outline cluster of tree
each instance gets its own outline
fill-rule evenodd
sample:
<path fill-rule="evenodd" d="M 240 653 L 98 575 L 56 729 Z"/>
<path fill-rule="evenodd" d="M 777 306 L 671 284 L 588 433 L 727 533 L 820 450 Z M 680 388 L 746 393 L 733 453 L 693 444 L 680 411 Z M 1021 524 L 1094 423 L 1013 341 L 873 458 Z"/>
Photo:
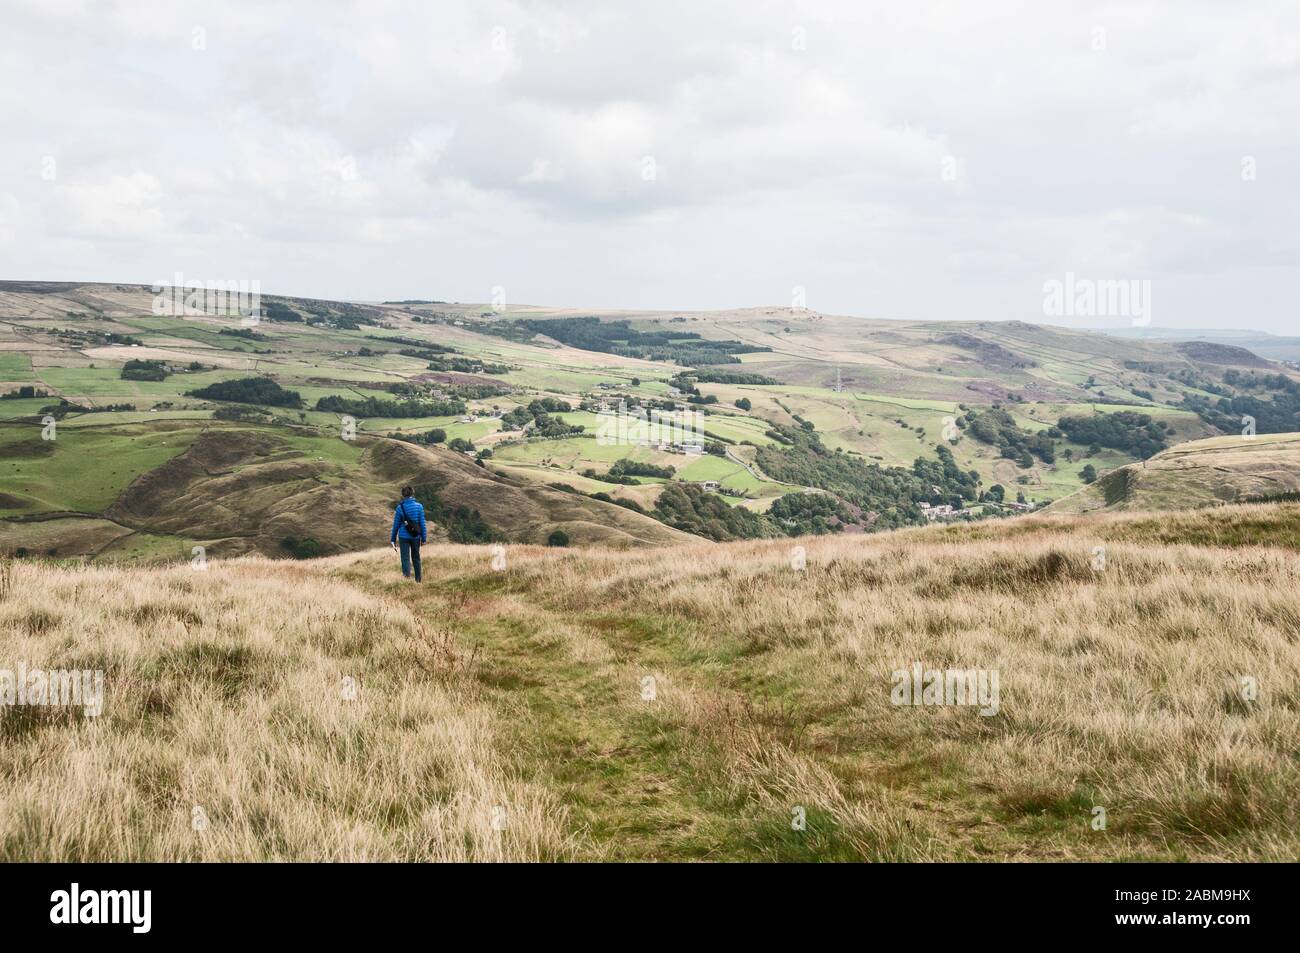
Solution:
<path fill-rule="evenodd" d="M 936 461 L 918 457 L 914 462 L 910 472 L 920 481 L 922 496 L 914 499 L 935 504 L 947 503 L 957 509 L 962 508 L 965 502 L 975 501 L 978 497 L 978 488 L 982 478 L 976 470 L 961 470 L 948 446 L 940 444 L 936 446 Z"/>
<path fill-rule="evenodd" d="M 158 382 L 165 380 L 171 370 L 163 360 L 132 360 L 126 361 L 121 370 L 121 379 L 126 380 Z"/>
<path fill-rule="evenodd" d="M 485 543 L 501 541 L 505 538 L 485 521 L 478 510 L 463 505 L 452 506 L 442 501 L 436 484 L 422 484 L 413 487 L 414 498 L 424 506 L 426 522 L 431 522 L 443 527 L 447 531 L 449 540 L 455 543 Z"/>
<path fill-rule="evenodd" d="M 736 407 L 748 412 L 752 409 L 752 402 L 746 397 L 741 397 L 734 402 Z"/>
<path fill-rule="evenodd" d="M 142 340 L 134 336 L 94 330 L 68 329 L 63 329 L 56 332 L 56 336 L 61 340 L 84 345 L 97 346 L 110 345 L 139 346 L 143 344 Z"/>
<path fill-rule="evenodd" d="M 186 396 L 210 400 L 226 401 L 247 404 L 297 408 L 304 405 L 299 392 L 284 389 L 274 380 L 264 377 L 251 377 L 219 382 L 203 388 L 187 392 Z"/>
<path fill-rule="evenodd" d="M 605 475 L 598 475 L 593 471 L 587 471 L 583 474 L 602 481 L 630 485 L 634 485 L 638 482 L 635 477 L 670 479 L 676 474 L 675 468 L 671 466 L 659 466 L 626 458 L 622 458 L 615 462 Z"/>
<path fill-rule="evenodd" d="M 41 398 L 50 396 L 48 392 L 40 390 L 31 385 L 22 385 L 16 389 L 0 395 L 0 399 L 20 399 Z"/>
<path fill-rule="evenodd" d="M 1036 433 L 1020 427 L 1010 413 L 996 405 L 982 412 L 968 410 L 964 416 L 957 419 L 957 426 L 981 442 L 998 447 L 1002 457 L 1015 460 L 1020 467 L 1027 468 L 1033 465 L 1033 457 L 1037 457 L 1048 465 L 1055 462 L 1055 445 L 1050 431 Z"/>
<path fill-rule="evenodd" d="M 694 375 L 697 382 L 704 383 L 716 383 L 738 385 L 776 385 L 781 382 L 764 375 L 753 373 L 743 373 L 712 369 L 696 371 Z"/>
<path fill-rule="evenodd" d="M 443 372 L 482 373 L 493 375 L 503 375 L 509 373 L 509 367 L 503 364 L 487 363 L 478 359 L 460 356 L 434 357 L 428 364 L 428 370 Z"/>
<path fill-rule="evenodd" d="M 39 414 L 52 416 L 62 420 L 67 414 L 82 414 L 92 412 L 93 409 L 72 403 L 61 397 L 57 404 L 47 405 L 40 408 Z"/>
<path fill-rule="evenodd" d="M 265 335 L 247 328 L 239 328 L 237 329 L 222 329 L 218 331 L 219 335 L 231 336 L 247 340 L 258 341 L 268 341 L 269 337 Z"/>
<path fill-rule="evenodd" d="M 738 506 L 731 506 L 719 495 L 706 492 L 694 485 L 670 483 L 665 485 L 655 503 L 653 516 L 671 527 L 717 541 L 769 537 L 779 535 L 770 522 L 759 514 Z"/>
<path fill-rule="evenodd" d="M 297 311 L 278 301 L 262 301 L 260 308 L 261 317 L 272 321 L 290 323 L 294 322 L 301 323 L 305 320 Z"/>
<path fill-rule="evenodd" d="M 810 535 L 822 535 L 841 531 L 845 524 L 855 523 L 856 519 L 836 497 L 827 493 L 791 493 L 778 498 L 772 505 L 767 514 L 769 519 L 789 536 Z"/>
<path fill-rule="evenodd" d="M 301 308 L 313 316 L 306 321 L 310 326 L 354 330 L 359 330 L 364 325 L 376 325 L 379 312 L 349 304 L 314 302 L 299 303 Z"/>
<path fill-rule="evenodd" d="M 567 412 L 572 411 L 572 406 L 563 400 L 547 397 L 533 399 L 528 405 L 516 408 L 502 416 L 503 429 L 519 429 L 541 417 L 554 413 Z"/>
<path fill-rule="evenodd" d="M 668 385 L 687 395 L 697 395 L 701 392 L 698 390 L 695 373 L 692 371 L 679 373 L 667 381 Z"/>
<path fill-rule="evenodd" d="M 1167 376 L 1170 380 L 1180 383 L 1189 388 L 1220 396 L 1231 396 L 1231 389 L 1211 379 L 1198 371 L 1185 367 L 1168 371 Z"/>
<path fill-rule="evenodd" d="M 1242 417 L 1253 417 L 1256 433 L 1280 433 L 1300 430 L 1300 383 L 1282 374 L 1267 375 L 1230 369 L 1223 374 L 1223 382 L 1247 392 L 1221 396 L 1215 401 L 1202 395 L 1184 394 L 1184 405 L 1193 410 L 1206 422 L 1225 432 L 1240 433 L 1244 426 Z"/>
<path fill-rule="evenodd" d="M 495 382 L 486 381 L 482 382 L 470 382 L 451 385 L 444 388 L 446 395 L 464 400 L 487 400 L 497 397 L 503 396 L 512 392 L 512 388 Z"/>
<path fill-rule="evenodd" d="M 1120 411 L 1113 413 L 1097 413 L 1087 416 L 1063 416 L 1056 425 L 1072 442 L 1099 447 L 1107 447 L 1125 452 L 1144 460 L 1168 447 L 1164 426 L 1155 422 L 1149 415 L 1131 411 Z"/>
<path fill-rule="evenodd" d="M 466 412 L 466 404 L 459 399 L 427 399 L 387 400 L 373 397 L 359 398 L 347 398 L 337 395 L 330 395 L 318 399 L 315 410 L 350 415 L 359 418 L 387 417 L 392 418 L 408 418 L 461 415 Z"/>
<path fill-rule="evenodd" d="M 126 403 L 103 405 L 88 407 L 72 403 L 60 397 L 59 403 L 42 407 L 39 411 L 39 415 L 52 415 L 61 420 L 69 414 L 87 414 L 121 412 L 131 412 L 137 409 L 134 404 Z"/>
<path fill-rule="evenodd" d="M 1222 431 L 1230 433 L 1241 433 L 1245 424 L 1244 417 L 1254 418 L 1255 433 L 1282 433 L 1300 430 L 1300 400 L 1293 395 L 1276 395 L 1269 401 L 1250 394 L 1242 394 L 1213 401 L 1201 395 L 1186 394 L 1184 398 L 1184 406 L 1196 412 L 1203 420 Z"/>
<path fill-rule="evenodd" d="M 695 333 L 675 330 L 643 331 L 633 328 L 628 320 L 602 322 L 597 316 L 550 319 L 520 319 L 510 322 L 498 322 L 485 328 L 488 332 L 523 341 L 540 333 L 567 345 L 585 350 L 660 361 L 671 361 L 686 366 L 739 363 L 738 354 L 772 350 L 768 347 L 747 344 L 736 340 L 705 340 Z"/>
<path fill-rule="evenodd" d="M 433 445 L 440 444 L 446 441 L 446 431 L 441 428 L 435 428 L 420 434 L 393 434 L 393 438 L 405 442 L 422 445 Z"/>
<path fill-rule="evenodd" d="M 454 348 L 439 344 L 418 339 L 399 336 L 385 336 L 369 334 L 364 336 L 369 340 L 390 344 L 400 345 L 407 349 L 421 352 L 411 356 L 418 356 L 425 359 L 438 355 L 456 353 Z M 399 353 L 407 354 L 406 350 Z"/>
<path fill-rule="evenodd" d="M 820 488 L 839 497 L 861 510 L 877 514 L 871 525 L 874 530 L 923 524 L 926 520 L 917 503 L 924 502 L 960 507 L 976 499 L 981 478 L 976 470 L 963 471 L 957 465 L 948 447 L 941 444 L 936 447 L 937 460 L 918 458 L 910 469 L 866 463 L 857 456 L 827 449 L 815 432 L 804 428 L 777 425 L 770 433 L 778 440 L 779 447 L 759 447 L 756 459 L 758 466 L 772 478 L 784 482 Z"/>
<path fill-rule="evenodd" d="M 545 397 L 532 400 L 528 405 L 514 409 L 502 416 L 502 429 L 515 430 L 533 424 L 532 434 L 536 436 L 555 437 L 584 432 L 584 426 L 567 424 L 560 417 L 552 417 L 551 414 L 572 411 L 571 405 L 564 401 L 553 398 Z"/>

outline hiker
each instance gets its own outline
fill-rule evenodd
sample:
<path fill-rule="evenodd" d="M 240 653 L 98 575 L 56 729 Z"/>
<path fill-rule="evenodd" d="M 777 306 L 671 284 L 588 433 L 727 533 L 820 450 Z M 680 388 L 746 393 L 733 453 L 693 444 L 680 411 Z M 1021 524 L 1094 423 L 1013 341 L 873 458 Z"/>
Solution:
<path fill-rule="evenodd" d="M 424 509 L 421 503 L 413 498 L 413 489 L 409 485 L 401 489 L 402 498 L 396 506 L 391 532 L 390 543 L 394 549 L 400 551 L 401 565 L 403 576 L 409 578 L 413 564 L 415 582 L 421 582 L 421 567 L 420 546 L 427 541 L 427 533 Z"/>

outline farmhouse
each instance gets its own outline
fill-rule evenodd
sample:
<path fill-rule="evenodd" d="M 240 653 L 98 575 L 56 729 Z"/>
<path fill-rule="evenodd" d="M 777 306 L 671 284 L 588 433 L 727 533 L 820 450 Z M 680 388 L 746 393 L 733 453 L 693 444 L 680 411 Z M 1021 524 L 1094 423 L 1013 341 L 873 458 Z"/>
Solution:
<path fill-rule="evenodd" d="M 920 502 L 919 507 L 927 519 L 931 520 L 954 515 L 954 508 L 950 505 L 945 504 L 939 505 L 932 505 L 926 502 Z"/>

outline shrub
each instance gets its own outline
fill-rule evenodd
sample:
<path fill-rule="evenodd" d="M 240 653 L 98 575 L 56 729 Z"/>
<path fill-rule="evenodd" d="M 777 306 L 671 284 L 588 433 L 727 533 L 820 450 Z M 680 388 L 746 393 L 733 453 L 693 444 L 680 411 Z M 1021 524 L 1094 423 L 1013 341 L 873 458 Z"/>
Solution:
<path fill-rule="evenodd" d="M 302 559 L 313 558 L 321 555 L 321 546 L 316 539 L 309 537 L 299 539 L 291 536 L 284 539 L 280 545 L 296 559 Z"/>

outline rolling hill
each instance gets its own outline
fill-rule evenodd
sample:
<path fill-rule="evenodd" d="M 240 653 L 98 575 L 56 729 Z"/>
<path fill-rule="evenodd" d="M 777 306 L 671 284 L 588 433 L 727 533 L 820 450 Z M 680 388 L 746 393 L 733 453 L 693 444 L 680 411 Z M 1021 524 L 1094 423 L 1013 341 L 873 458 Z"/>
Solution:
<path fill-rule="evenodd" d="M 1300 503 L 1245 503 L 1295 492 L 1299 377 L 1231 343 L 1133 340 L 1026 324 L 886 322 L 770 308 L 702 313 L 599 312 L 427 303 L 364 304 L 266 296 L 258 323 L 232 313 L 157 313 L 148 287 L 0 282 L 0 628 L 31 665 L 103 672 L 107 698 L 92 729 L 69 707 L 0 706 L 11 784 L 0 797 L 0 860 L 1294 860 L 1298 858 L 1295 580 L 1300 570 Z M 402 581 L 384 543 L 394 492 L 413 483 L 435 523 L 422 586 Z M 918 667 L 999 678 L 988 706 L 899 704 L 896 677 Z M 686 449 L 674 423 L 667 439 L 607 439 L 612 404 L 646 411 L 699 412 L 702 447 Z M 1254 442 L 1230 435 L 1243 414 L 1262 426 Z M 559 527 L 575 548 L 541 545 Z M 1080 490 L 1084 466 L 1102 475 Z"/>
<path fill-rule="evenodd" d="M 1126 466 L 1106 473 L 1094 483 L 1050 505 L 1047 513 L 1087 513 L 1101 510 L 1166 511 L 1243 502 L 1293 498 L 1300 493 L 1300 433 L 1221 437 L 1183 443 L 1140 463 Z"/>
<path fill-rule="evenodd" d="M 371 525 L 392 499 L 392 475 L 429 468 L 427 488 L 444 487 L 449 535 L 537 542 L 545 525 L 561 526 L 576 544 L 632 545 L 673 543 L 684 531 L 715 540 L 820 532 L 860 532 L 927 522 L 926 506 L 953 506 L 949 520 L 1011 515 L 1069 496 L 1080 488 L 1085 465 L 1102 474 L 1138 462 L 1150 451 L 1233 431 L 1242 413 L 1259 416 L 1260 432 L 1300 430 L 1300 374 L 1228 343 L 1125 338 L 1017 322 L 915 322 L 852 318 L 783 307 L 707 312 L 624 312 L 441 303 L 358 303 L 266 295 L 256 320 L 216 305 L 178 311 L 146 285 L 7 282 L 0 289 L 0 546 L 29 553 L 127 559 L 175 558 L 202 544 L 221 552 L 285 553 L 284 540 L 310 538 L 327 554 L 370 545 Z M 628 415 L 671 417 L 661 439 L 601 439 L 601 430 L 623 407 Z M 473 536 L 454 512 L 475 509 L 488 528 Z"/>
<path fill-rule="evenodd" d="M 101 429 L 66 429 L 57 441 L 21 445 L 50 451 L 34 459 L 12 456 L 9 463 L 16 470 L 34 470 L 32 482 L 0 502 L 14 515 L 0 525 L 0 553 L 23 549 L 32 555 L 188 558 L 194 546 L 203 546 L 212 557 L 244 554 L 286 555 L 286 540 L 314 540 L 321 555 L 369 548 L 386 539 L 399 487 L 413 484 L 428 508 L 440 502 L 447 515 L 430 526 L 431 540 L 446 540 L 472 519 L 482 542 L 545 543 L 550 532 L 561 528 L 575 544 L 621 547 L 680 542 L 688 536 L 625 508 L 485 470 L 461 454 L 366 435 L 348 443 L 286 428 L 254 427 L 196 421 L 170 421 L 149 425 L 121 424 Z M 44 486 L 43 474 L 54 467 L 66 473 L 121 445 L 157 437 L 177 451 L 158 466 L 139 472 L 106 506 L 69 512 L 58 507 L 59 493 Z M 107 445 L 93 442 L 107 436 Z"/>

